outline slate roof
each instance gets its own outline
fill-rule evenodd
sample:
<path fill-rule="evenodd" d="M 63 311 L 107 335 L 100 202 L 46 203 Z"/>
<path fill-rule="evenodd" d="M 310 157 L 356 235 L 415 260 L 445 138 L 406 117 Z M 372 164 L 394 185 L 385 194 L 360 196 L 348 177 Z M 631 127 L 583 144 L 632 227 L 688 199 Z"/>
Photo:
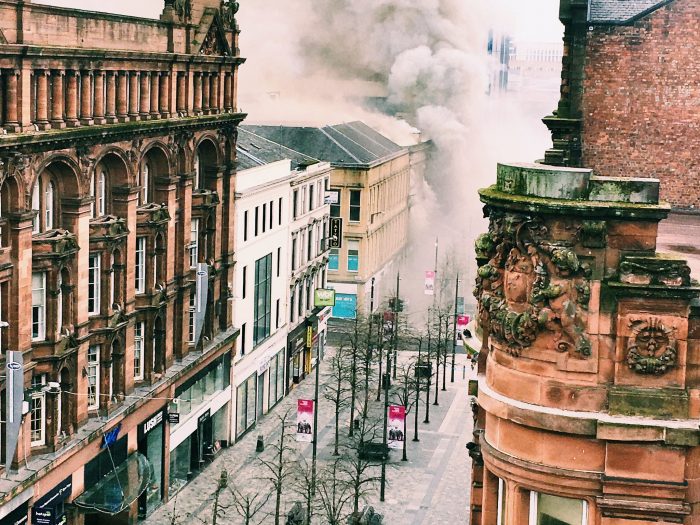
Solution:
<path fill-rule="evenodd" d="M 623 24 L 630 23 L 644 16 L 674 0 L 589 0 L 588 9 L 588 21 L 592 23 L 611 24 Z"/>
<path fill-rule="evenodd" d="M 325 161 L 337 166 L 368 166 L 390 158 L 402 152 L 404 149 L 365 124 L 359 121 L 349 123 L 320 127 L 266 126 L 246 125 L 241 128 L 314 158 Z"/>
<path fill-rule="evenodd" d="M 318 159 L 309 156 L 269 140 L 246 129 L 239 127 L 237 145 L 237 169 L 240 171 L 286 159 L 291 159 L 292 170 L 300 167 L 318 163 Z"/>

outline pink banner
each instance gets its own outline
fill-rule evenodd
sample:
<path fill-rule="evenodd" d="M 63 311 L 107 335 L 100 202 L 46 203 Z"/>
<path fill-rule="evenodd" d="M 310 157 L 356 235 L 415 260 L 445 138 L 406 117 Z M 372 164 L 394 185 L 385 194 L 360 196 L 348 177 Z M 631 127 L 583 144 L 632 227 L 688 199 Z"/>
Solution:
<path fill-rule="evenodd" d="M 435 277 L 435 272 L 431 270 L 425 272 L 425 285 L 424 294 L 430 296 L 434 295 Z"/>
<path fill-rule="evenodd" d="M 464 331 L 467 327 L 470 321 L 470 316 L 466 315 L 458 315 L 456 321 L 456 341 L 458 346 L 463 346 Z"/>
<path fill-rule="evenodd" d="M 297 420 L 297 433 L 296 437 L 297 441 L 308 442 L 313 442 L 313 419 L 314 401 L 310 400 L 298 399 Z"/>
<path fill-rule="evenodd" d="M 389 405 L 388 422 L 388 448 L 399 449 L 403 448 L 404 438 L 405 440 L 404 432 L 405 406 L 395 405 Z"/>

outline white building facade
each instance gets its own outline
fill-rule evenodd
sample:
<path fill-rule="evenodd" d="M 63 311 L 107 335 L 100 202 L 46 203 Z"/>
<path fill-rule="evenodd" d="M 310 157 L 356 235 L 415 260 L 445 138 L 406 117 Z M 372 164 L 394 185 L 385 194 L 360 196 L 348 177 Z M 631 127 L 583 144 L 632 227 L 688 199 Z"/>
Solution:
<path fill-rule="evenodd" d="M 318 356 L 322 357 L 326 339 L 326 321 L 330 313 L 330 307 L 322 309 L 314 308 L 314 290 L 326 287 L 328 260 L 328 234 L 330 227 L 330 205 L 325 203 L 325 196 L 330 187 L 331 165 L 327 162 L 318 162 L 296 170 L 290 182 L 289 200 L 290 204 L 289 253 L 289 265 L 288 314 L 289 332 L 287 344 L 287 388 L 291 389 L 312 370 Z"/>
<path fill-rule="evenodd" d="M 288 159 L 238 171 L 236 178 L 236 258 L 234 292 L 234 323 L 240 330 L 237 354 L 233 362 L 233 408 L 232 412 L 234 435 L 237 439 L 254 426 L 257 419 L 271 409 L 285 394 L 286 343 L 288 330 L 287 315 L 287 303 L 289 284 L 289 233 L 291 164 Z"/>

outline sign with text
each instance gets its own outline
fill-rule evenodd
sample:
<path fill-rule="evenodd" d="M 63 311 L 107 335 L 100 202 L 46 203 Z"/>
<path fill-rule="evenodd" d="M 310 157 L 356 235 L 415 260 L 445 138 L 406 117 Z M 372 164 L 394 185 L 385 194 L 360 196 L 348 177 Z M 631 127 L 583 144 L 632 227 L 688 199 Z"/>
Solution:
<path fill-rule="evenodd" d="M 338 217 L 333 217 L 330 219 L 329 238 L 329 244 L 328 244 L 330 248 L 340 248 L 342 245 L 342 232 L 343 234 L 342 218 Z"/>
<path fill-rule="evenodd" d="M 405 440 L 404 432 L 405 406 L 397 405 L 390 405 L 388 408 L 388 448 L 399 449 L 403 448 L 404 438 Z"/>
<path fill-rule="evenodd" d="M 297 416 L 297 427 L 296 440 L 302 442 L 313 442 L 313 419 L 314 401 L 312 400 L 298 399 Z"/>
<path fill-rule="evenodd" d="M 324 199 L 324 204 L 336 205 L 339 204 L 340 198 L 340 194 L 339 190 L 329 190 L 325 192 Z"/>
<path fill-rule="evenodd" d="M 427 270 L 429 271 L 425 271 L 425 281 L 424 294 L 426 295 L 433 296 L 435 288 L 435 272 L 431 270 Z"/>
<path fill-rule="evenodd" d="M 320 307 L 335 306 L 335 290 L 329 289 L 317 288 L 314 292 L 314 307 Z"/>

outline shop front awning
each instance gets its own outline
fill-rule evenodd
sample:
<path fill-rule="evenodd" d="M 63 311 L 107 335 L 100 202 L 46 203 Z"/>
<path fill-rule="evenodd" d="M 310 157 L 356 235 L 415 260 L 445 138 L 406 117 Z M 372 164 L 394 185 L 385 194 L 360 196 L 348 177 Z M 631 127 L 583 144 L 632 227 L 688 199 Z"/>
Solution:
<path fill-rule="evenodd" d="M 146 489 L 153 480 L 153 467 L 147 458 L 139 452 L 131 455 L 122 463 L 104 477 L 94 486 L 89 488 L 72 502 L 78 507 L 87 512 L 99 512 L 114 515 L 127 509 Z"/>

